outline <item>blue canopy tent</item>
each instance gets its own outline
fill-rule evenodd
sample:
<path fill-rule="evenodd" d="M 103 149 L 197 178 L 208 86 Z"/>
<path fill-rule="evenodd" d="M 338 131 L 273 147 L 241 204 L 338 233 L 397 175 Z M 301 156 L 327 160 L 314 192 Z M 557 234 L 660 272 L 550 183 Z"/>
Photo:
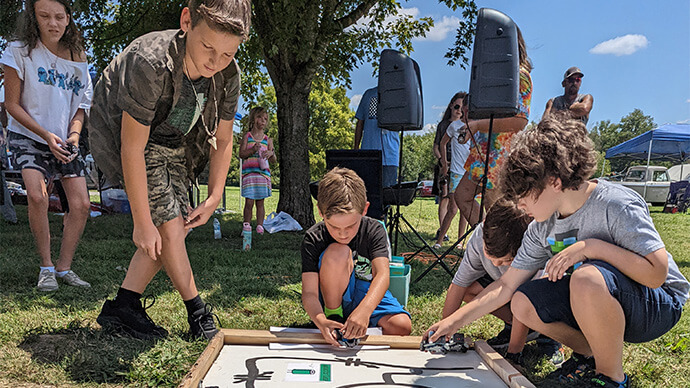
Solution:
<path fill-rule="evenodd" d="M 606 159 L 647 160 L 647 168 L 651 160 L 668 161 L 676 163 L 683 163 L 690 158 L 690 125 L 686 124 L 666 124 L 608 149 L 605 156 Z"/>

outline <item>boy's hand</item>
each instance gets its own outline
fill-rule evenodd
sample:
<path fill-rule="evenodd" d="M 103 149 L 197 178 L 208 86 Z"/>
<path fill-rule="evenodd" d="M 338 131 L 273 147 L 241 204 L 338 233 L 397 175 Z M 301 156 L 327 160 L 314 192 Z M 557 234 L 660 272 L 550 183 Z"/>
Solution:
<path fill-rule="evenodd" d="M 423 335 L 423 340 L 427 340 L 430 342 L 434 342 L 442 336 L 448 341 L 452 336 L 452 335 L 458 331 L 459 327 L 455 327 L 455 325 L 450 322 L 448 318 L 446 318 L 432 325 Z M 431 331 L 433 334 L 429 335 Z"/>
<path fill-rule="evenodd" d="M 185 229 L 189 230 L 189 229 L 206 224 L 216 208 L 213 204 L 208 202 L 208 199 L 199 204 L 199 206 L 189 212 L 187 219 L 185 221 Z"/>
<path fill-rule="evenodd" d="M 341 345 L 337 342 L 334 331 L 343 327 L 343 324 L 338 322 L 326 319 L 324 323 L 318 326 L 324 339 L 330 344 L 334 346 L 338 347 Z"/>
<path fill-rule="evenodd" d="M 135 225 L 133 233 L 133 241 L 137 247 L 145 253 L 153 260 L 157 260 L 157 256 L 161 254 L 162 246 L 162 240 L 158 230 L 152 222 L 147 225 L 139 226 Z"/>
<path fill-rule="evenodd" d="M 579 241 L 567 247 L 562 251 L 558 253 L 549 260 L 545 268 L 549 280 L 554 282 L 561 279 L 569 268 L 577 263 L 584 261 L 587 258 L 584 253 L 586 246 L 585 241 Z"/>
<path fill-rule="evenodd" d="M 365 337 L 368 326 L 370 315 L 364 312 L 358 311 L 360 309 L 356 309 L 348 318 L 342 328 L 341 332 L 344 338 L 351 339 L 360 338 Z"/>

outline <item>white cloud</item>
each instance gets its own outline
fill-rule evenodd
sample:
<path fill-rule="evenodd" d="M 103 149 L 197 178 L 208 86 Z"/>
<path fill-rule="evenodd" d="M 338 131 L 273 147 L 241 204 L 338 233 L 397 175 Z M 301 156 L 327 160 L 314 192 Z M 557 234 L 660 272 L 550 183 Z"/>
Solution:
<path fill-rule="evenodd" d="M 351 97 L 350 106 L 355 108 L 356 109 L 359 105 L 360 101 L 363 96 L 362 94 L 356 94 Z"/>
<path fill-rule="evenodd" d="M 460 22 L 460 19 L 454 16 L 445 16 L 440 20 L 435 20 L 434 26 L 427 32 L 426 37 L 415 38 L 415 40 L 424 41 L 429 41 L 436 42 L 441 41 L 446 39 L 449 33 L 456 30 Z"/>
<path fill-rule="evenodd" d="M 400 18 L 401 15 L 409 15 L 416 19 L 418 18 L 419 12 L 418 8 L 412 7 L 414 8 L 401 8 L 399 14 L 389 16 L 384 20 L 383 25 L 384 27 L 395 21 Z M 361 18 L 355 23 L 353 27 L 364 29 L 368 26 L 372 19 L 369 15 Z"/>
<path fill-rule="evenodd" d="M 688 103 L 690 103 L 690 99 L 689 99 L 685 101 Z"/>
<path fill-rule="evenodd" d="M 432 107 L 433 110 L 445 110 L 446 108 L 446 106 L 442 106 L 434 105 Z"/>
<path fill-rule="evenodd" d="M 437 124 L 434 124 L 430 123 L 425 125 L 424 126 L 421 131 L 422 134 L 429 133 L 434 133 L 436 130 Z"/>
<path fill-rule="evenodd" d="M 648 46 L 649 42 L 644 35 L 634 34 L 629 34 L 624 36 L 620 36 L 600 43 L 588 51 L 592 54 L 612 54 L 617 56 L 630 55 Z"/>

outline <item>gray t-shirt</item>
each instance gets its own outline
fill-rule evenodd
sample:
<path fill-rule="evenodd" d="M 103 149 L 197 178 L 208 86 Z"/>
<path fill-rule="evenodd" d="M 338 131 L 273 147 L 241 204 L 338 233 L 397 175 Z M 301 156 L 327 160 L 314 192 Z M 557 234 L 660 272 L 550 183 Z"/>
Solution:
<path fill-rule="evenodd" d="M 570 216 L 559 220 L 557 212 L 545 222 L 533 222 L 529 225 L 517 254 L 511 265 L 514 269 L 535 270 L 542 268 L 549 259 L 565 247 L 579 241 L 592 238 L 607 242 L 644 256 L 665 247 L 654 225 L 645 202 L 638 193 L 628 188 L 607 181 L 599 180 L 595 188 L 583 206 Z M 680 272 L 670 253 L 668 253 L 668 275 L 662 287 L 672 295 L 677 296 L 684 304 L 688 297 L 690 285 Z"/>
<path fill-rule="evenodd" d="M 552 108 L 556 111 L 565 111 L 569 110 L 571 105 L 574 103 L 579 103 L 583 101 L 587 94 L 578 94 L 573 103 L 569 103 L 566 99 L 564 95 L 559 96 L 553 99 Z M 587 124 L 589 116 L 585 115 L 578 118 L 580 120 L 585 124 Z"/>
<path fill-rule="evenodd" d="M 478 225 L 468 241 L 466 251 L 453 279 L 452 283 L 460 287 L 468 287 L 476 280 L 487 274 L 494 280 L 500 278 L 508 269 L 509 265 L 497 267 L 484 255 L 483 244 L 483 223 Z"/>

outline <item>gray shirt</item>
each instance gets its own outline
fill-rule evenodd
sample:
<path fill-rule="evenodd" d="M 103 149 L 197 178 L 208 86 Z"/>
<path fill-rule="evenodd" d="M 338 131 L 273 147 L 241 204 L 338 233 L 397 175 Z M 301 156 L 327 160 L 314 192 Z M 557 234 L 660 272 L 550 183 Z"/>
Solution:
<path fill-rule="evenodd" d="M 643 256 L 665 247 L 654 225 L 645 202 L 635 191 L 611 182 L 599 180 L 595 188 L 583 206 L 570 216 L 560 219 L 557 213 L 544 222 L 533 222 L 529 225 L 517 254 L 511 266 L 523 270 L 536 270 L 542 268 L 555 253 L 574 242 L 592 238 L 611 243 Z M 662 288 L 685 303 L 688 298 L 690 284 L 680 272 L 670 253 L 668 253 L 668 274 Z"/>
<path fill-rule="evenodd" d="M 500 278 L 508 269 L 509 265 L 497 267 L 484 255 L 483 244 L 483 222 L 477 226 L 469 239 L 465 253 L 453 279 L 452 283 L 460 287 L 468 287 L 476 280 L 487 274 L 494 280 Z"/>
<path fill-rule="evenodd" d="M 564 95 L 559 96 L 553 99 L 552 105 L 552 109 L 556 111 L 565 111 L 569 110 L 571 105 L 574 103 L 578 103 L 583 101 L 587 94 L 578 94 L 574 101 L 571 104 L 567 101 Z M 585 115 L 578 118 L 580 120 L 586 125 L 588 121 L 588 115 Z"/>

